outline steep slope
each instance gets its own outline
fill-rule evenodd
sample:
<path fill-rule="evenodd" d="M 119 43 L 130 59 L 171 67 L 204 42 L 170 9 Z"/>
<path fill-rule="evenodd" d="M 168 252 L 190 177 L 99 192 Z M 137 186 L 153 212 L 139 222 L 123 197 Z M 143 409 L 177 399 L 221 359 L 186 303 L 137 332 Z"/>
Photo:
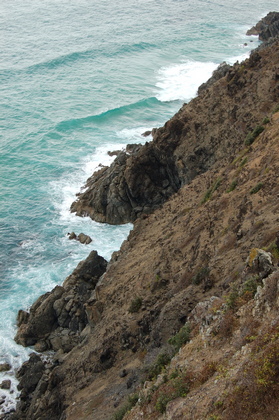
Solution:
<path fill-rule="evenodd" d="M 29 314 L 21 313 L 18 339 L 23 345 L 35 344 L 38 350 L 53 349 L 55 353 L 52 361 L 43 363 L 36 354 L 19 372 L 22 397 L 16 413 L 7 414 L 6 419 L 62 420 L 122 418 L 128 407 L 121 408 L 128 396 L 136 391 L 146 397 L 127 415 L 127 419 L 146 418 L 200 419 L 209 416 L 228 418 L 231 410 L 229 395 L 234 388 L 238 419 L 249 418 L 249 410 L 241 406 L 241 369 L 261 353 L 253 345 L 274 349 L 278 342 L 278 266 L 279 256 L 278 239 L 279 205 L 278 164 L 279 114 L 278 110 L 279 42 L 275 41 L 272 45 L 253 53 L 250 59 L 231 68 L 227 74 L 201 91 L 198 97 L 182 108 L 176 115 L 154 134 L 154 140 L 129 157 L 125 157 L 124 174 L 137 169 L 136 175 L 147 189 L 142 201 L 150 193 L 150 201 L 135 212 L 135 206 L 127 212 L 129 220 L 140 213 L 128 238 L 113 256 L 104 273 L 106 263 L 95 254 L 79 266 L 63 285 L 37 301 Z M 274 384 L 277 377 L 279 355 L 275 349 L 272 374 L 263 377 L 267 391 L 271 390 L 268 401 L 264 392 L 258 395 L 274 409 L 269 418 L 279 413 Z M 146 167 L 160 171 L 161 164 L 170 181 L 160 186 L 170 191 L 154 203 L 153 191 L 160 188 L 150 177 Z M 165 378 L 156 376 L 164 369 L 179 346 L 184 346 L 172 361 Z M 172 389 L 175 376 L 182 379 L 182 391 L 176 395 Z M 256 418 L 263 418 L 262 407 L 254 405 Z M 184 376 L 186 366 L 194 374 L 187 377 L 186 390 Z M 161 204 L 153 213 L 145 214 L 144 206 L 154 208 Z M 160 394 L 169 393 L 173 397 L 164 402 Z M 184 347 L 190 327 L 192 342 Z M 184 326 L 185 337 L 181 339 L 176 335 Z M 203 379 L 193 379 L 204 368 Z M 145 391 L 138 388 L 146 379 Z M 160 166 L 152 164 L 155 154 Z M 271 253 L 266 255 L 257 249 L 263 249 Z M 44 323 L 45 331 L 37 328 Z M 269 339 L 263 337 L 266 328 Z M 74 346 L 68 345 L 74 336 Z M 273 322 L 273 331 L 267 328 Z M 260 256 L 265 256 L 263 265 Z M 259 293 L 254 297 L 256 287 Z"/>
<path fill-rule="evenodd" d="M 153 131 L 153 140 L 130 154 L 122 152 L 111 166 L 100 170 L 87 181 L 87 190 L 79 195 L 77 201 L 72 204 L 71 210 L 81 216 L 88 215 L 97 221 L 116 224 L 134 221 L 141 213 L 148 213 L 159 206 L 183 185 L 188 183 L 198 175 L 219 165 L 220 160 L 229 160 L 242 146 L 243 140 L 250 131 L 271 112 L 278 97 L 278 48 L 274 45 L 253 52 L 249 59 L 226 70 L 225 76 L 216 81 L 213 85 L 209 84 L 200 89 L 198 97 L 183 106 L 177 114 L 162 127 Z M 221 66 L 220 75 L 224 74 Z"/>

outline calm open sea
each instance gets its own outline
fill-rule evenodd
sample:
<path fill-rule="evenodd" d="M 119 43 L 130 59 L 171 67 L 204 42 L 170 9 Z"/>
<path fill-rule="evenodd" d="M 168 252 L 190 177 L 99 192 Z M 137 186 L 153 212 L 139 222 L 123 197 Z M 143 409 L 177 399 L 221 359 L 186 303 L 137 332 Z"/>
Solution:
<path fill-rule="evenodd" d="M 87 218 L 79 218 L 69 213 L 70 205 L 86 180 L 98 165 L 112 162 L 106 151 L 119 149 L 128 143 L 147 141 L 140 133 L 161 125 L 177 111 L 183 103 L 195 96 L 198 87 L 223 60 L 231 63 L 246 57 L 258 44 L 257 38 L 245 36 L 246 31 L 268 12 L 276 10 L 279 1 L 241 0 L 216 0 L 116 0 L 112 1 L 78 0 L 5 0 L 0 3 L 0 76 L 1 83 L 0 192 L 0 363 L 9 362 L 12 366 L 11 371 L 0 374 L 0 380 L 12 379 L 11 391 L 0 390 L 0 399 L 5 396 L 5 402 L 0 405 L 0 413 L 9 410 L 14 404 L 17 393 L 14 372 L 33 350 L 23 348 L 14 342 L 17 310 L 28 308 L 38 296 L 63 282 L 80 260 L 85 258 L 93 248 L 108 260 L 113 251 L 119 248 L 132 226 L 113 226 L 98 224 Z M 68 240 L 67 233 L 72 231 L 88 233 L 94 241 L 88 246 Z"/>

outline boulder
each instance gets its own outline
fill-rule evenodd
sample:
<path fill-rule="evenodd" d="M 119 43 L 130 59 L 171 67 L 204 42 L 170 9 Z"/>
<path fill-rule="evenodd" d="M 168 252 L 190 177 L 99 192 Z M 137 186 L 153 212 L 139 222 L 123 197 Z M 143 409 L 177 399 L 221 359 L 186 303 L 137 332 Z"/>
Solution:
<path fill-rule="evenodd" d="M 92 242 L 92 241 L 91 237 L 83 233 L 80 233 L 77 238 L 80 243 L 84 244 L 88 244 Z"/>
<path fill-rule="evenodd" d="M 9 390 L 11 387 L 11 380 L 10 380 L 6 379 L 8 380 L 3 380 L 1 384 L 0 383 L 0 388 L 5 390 Z"/>
<path fill-rule="evenodd" d="M 24 363 L 18 372 L 17 376 L 19 380 L 18 389 L 22 391 L 21 395 L 25 395 L 28 396 L 28 394 L 34 391 L 45 370 L 45 366 L 41 359 L 39 355 L 32 353 L 30 356 L 29 360 Z"/>
<path fill-rule="evenodd" d="M 252 248 L 246 262 L 248 268 L 250 272 L 257 274 L 260 278 L 260 279 L 264 279 L 265 278 L 274 271 L 275 268 L 272 262 L 272 257 L 271 253 L 270 253 L 258 248 Z"/>
<path fill-rule="evenodd" d="M 88 244 L 92 242 L 92 240 L 90 236 L 83 233 L 81 233 L 78 235 L 75 234 L 75 232 L 71 232 L 73 233 L 68 233 L 68 236 L 70 240 L 72 240 L 74 239 L 78 241 L 83 244 Z"/>

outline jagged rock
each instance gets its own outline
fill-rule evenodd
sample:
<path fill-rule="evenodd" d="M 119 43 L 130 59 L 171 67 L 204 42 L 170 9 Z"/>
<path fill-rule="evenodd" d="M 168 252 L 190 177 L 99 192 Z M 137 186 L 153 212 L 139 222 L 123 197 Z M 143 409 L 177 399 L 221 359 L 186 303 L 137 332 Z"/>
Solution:
<path fill-rule="evenodd" d="M 200 85 L 200 86 L 198 89 L 198 94 L 199 94 L 204 90 L 208 88 L 218 80 L 226 75 L 232 67 L 232 66 L 226 63 L 227 62 L 222 62 L 217 68 L 217 69 L 213 71 L 212 75 L 208 80 L 208 81 Z"/>
<path fill-rule="evenodd" d="M 60 297 L 61 297 L 64 291 L 63 287 L 57 285 L 52 292 L 49 292 L 40 297 L 32 306 L 30 310 L 30 315 L 27 323 L 21 324 L 14 340 L 19 344 L 26 346 L 34 345 L 40 338 L 44 338 L 54 327 L 56 322 L 56 316 L 55 312 L 53 308 L 53 303 Z"/>
<path fill-rule="evenodd" d="M 265 251 L 261 249 L 255 248 L 253 248 L 250 252 L 250 254 L 247 260 L 247 266 L 251 269 L 249 270 L 259 275 L 260 278 L 263 279 L 265 278 L 274 271 L 274 266 L 272 262 L 272 258 L 271 253 Z"/>
<path fill-rule="evenodd" d="M 124 152 L 120 153 L 110 167 L 97 172 L 87 185 L 87 190 L 79 196 L 77 201 L 71 205 L 71 211 L 75 212 L 79 215 L 88 215 L 96 221 L 114 224 L 126 223 L 135 220 L 138 214 L 138 210 L 143 209 L 139 212 L 149 212 L 152 207 L 160 205 L 164 201 L 172 194 L 178 190 L 180 184 L 177 178 L 173 160 L 167 152 L 162 152 L 147 144 L 134 153 L 128 154 Z M 168 182 L 166 187 L 166 179 Z"/>
<path fill-rule="evenodd" d="M 45 366 L 41 359 L 39 355 L 32 353 L 28 361 L 23 364 L 19 371 L 17 375 L 19 382 L 18 389 L 22 391 L 22 395 L 26 396 L 30 393 L 34 391 L 39 381 L 42 376 L 45 369 Z"/>
<path fill-rule="evenodd" d="M 72 240 L 77 238 L 77 234 L 76 236 L 75 232 L 70 232 L 72 233 L 68 233 L 69 240 Z"/>
<path fill-rule="evenodd" d="M 119 150 L 115 150 L 117 151 L 108 151 L 107 154 L 112 157 L 112 156 L 116 156 L 122 151 Z"/>
<path fill-rule="evenodd" d="M 274 38 L 278 36 L 279 34 L 279 12 L 270 12 L 270 13 L 258 22 L 257 24 L 247 31 L 246 35 L 259 35 L 259 39 L 263 41 L 267 41 L 270 38 Z"/>
<path fill-rule="evenodd" d="M 30 314 L 27 312 L 23 310 L 19 310 L 17 317 L 17 325 L 20 326 L 23 324 L 26 324 L 28 322 L 29 316 Z"/>
<path fill-rule="evenodd" d="M 50 292 L 40 297 L 32 306 L 28 315 L 22 311 L 19 312 L 18 331 L 15 338 L 16 342 L 24 346 L 35 345 L 36 351 L 44 351 L 48 349 L 58 350 L 60 348 L 65 352 L 70 351 L 79 341 L 80 332 L 84 329 L 88 322 L 85 305 L 91 294 L 101 275 L 105 272 L 107 263 L 103 258 L 98 255 L 96 251 L 92 251 L 87 258 L 79 263 L 77 267 L 73 272 L 65 281 L 63 286 L 57 286 Z"/>
<path fill-rule="evenodd" d="M 147 137 L 151 135 L 152 131 L 151 130 L 147 130 L 149 131 L 146 131 L 143 133 L 142 134 L 143 137 Z"/>

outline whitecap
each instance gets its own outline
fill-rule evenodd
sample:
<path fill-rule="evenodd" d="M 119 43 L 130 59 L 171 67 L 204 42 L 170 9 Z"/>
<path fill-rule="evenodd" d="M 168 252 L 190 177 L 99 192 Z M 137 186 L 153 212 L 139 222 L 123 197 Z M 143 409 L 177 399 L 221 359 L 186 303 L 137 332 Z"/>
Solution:
<path fill-rule="evenodd" d="M 195 97 L 199 86 L 206 81 L 211 76 L 213 71 L 217 68 L 218 64 L 211 62 L 203 62 L 189 60 L 176 64 L 165 67 L 162 67 L 158 72 L 157 77 L 158 81 L 156 84 L 158 91 L 156 96 L 159 101 L 167 101 L 180 100 L 187 101 Z"/>

